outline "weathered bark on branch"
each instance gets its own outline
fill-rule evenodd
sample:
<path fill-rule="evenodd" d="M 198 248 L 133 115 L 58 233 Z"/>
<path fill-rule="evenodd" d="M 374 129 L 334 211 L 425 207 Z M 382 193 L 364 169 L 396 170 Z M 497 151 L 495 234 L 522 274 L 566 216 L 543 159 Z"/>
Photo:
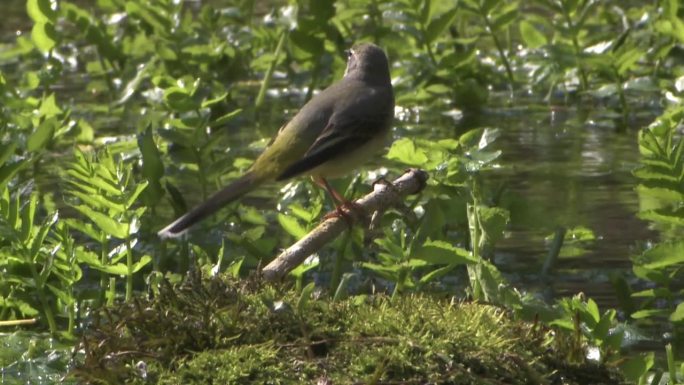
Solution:
<path fill-rule="evenodd" d="M 306 258 L 319 250 L 325 245 L 333 240 L 340 234 L 348 228 L 350 220 L 354 221 L 355 217 L 353 212 L 345 218 L 336 215 L 326 219 L 307 235 L 282 252 L 262 270 L 263 277 L 267 280 L 272 281 L 279 280 L 292 270 L 301 264 Z M 389 185 L 377 182 L 374 186 L 374 191 L 354 202 L 354 206 L 359 208 L 366 213 L 383 212 L 400 201 L 406 196 L 420 192 L 425 186 L 428 176 L 424 170 L 410 169 Z"/>

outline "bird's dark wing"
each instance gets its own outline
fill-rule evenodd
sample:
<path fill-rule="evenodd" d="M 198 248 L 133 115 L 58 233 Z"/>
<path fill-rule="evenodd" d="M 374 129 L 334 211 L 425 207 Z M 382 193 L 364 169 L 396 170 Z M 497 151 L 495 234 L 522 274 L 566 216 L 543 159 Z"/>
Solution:
<path fill-rule="evenodd" d="M 307 151 L 302 158 L 292 164 L 283 171 L 277 178 L 278 181 L 287 179 L 311 170 L 343 154 L 349 153 L 370 141 L 375 136 L 381 134 L 382 130 L 379 126 L 384 124 L 382 120 L 378 119 L 346 119 L 340 122 L 334 115 L 328 124 Z"/>

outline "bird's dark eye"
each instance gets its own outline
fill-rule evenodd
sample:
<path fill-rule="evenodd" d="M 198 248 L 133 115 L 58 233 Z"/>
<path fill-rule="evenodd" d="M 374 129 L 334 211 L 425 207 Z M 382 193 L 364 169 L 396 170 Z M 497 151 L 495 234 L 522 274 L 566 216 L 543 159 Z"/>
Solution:
<path fill-rule="evenodd" d="M 351 57 L 353 53 L 351 49 L 347 49 L 349 50 L 345 50 L 345 55 L 346 53 L 347 58 L 351 58 Z"/>

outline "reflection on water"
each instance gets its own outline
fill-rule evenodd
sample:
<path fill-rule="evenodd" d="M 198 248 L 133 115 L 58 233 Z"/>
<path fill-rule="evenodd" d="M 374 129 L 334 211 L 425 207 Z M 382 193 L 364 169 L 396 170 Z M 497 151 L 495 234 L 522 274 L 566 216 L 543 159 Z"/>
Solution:
<path fill-rule="evenodd" d="M 488 177 L 488 183 L 506 187 L 499 204 L 512 212 L 508 235 L 498 246 L 496 261 L 498 266 L 527 287 L 539 286 L 539 273 L 549 250 L 549 242 L 544 238 L 552 235 L 558 227 L 570 228 L 583 226 L 593 231 L 597 239 L 572 253 L 562 253 L 553 271 L 553 279 L 548 288 L 554 296 L 573 294 L 582 291 L 604 305 L 614 305 L 614 293 L 608 282 L 610 274 L 631 269 L 629 257 L 638 242 L 655 237 L 647 228 L 647 224 L 636 217 L 638 203 L 632 171 L 636 166 L 639 158 L 636 135 L 643 122 L 635 122 L 633 127 L 618 131 L 594 117 L 602 111 L 587 112 L 548 109 L 510 113 L 506 111 L 491 111 L 476 119 L 476 126 L 500 127 L 502 135 L 494 145 L 503 152 L 501 160 L 503 167 Z M 564 252 L 571 248 L 566 242 Z"/>

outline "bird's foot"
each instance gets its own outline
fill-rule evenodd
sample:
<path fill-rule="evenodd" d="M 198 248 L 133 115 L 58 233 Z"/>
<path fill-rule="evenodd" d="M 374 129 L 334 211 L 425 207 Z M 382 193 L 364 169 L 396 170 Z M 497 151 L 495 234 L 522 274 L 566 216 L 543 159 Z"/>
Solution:
<path fill-rule="evenodd" d="M 343 218 L 351 228 L 353 224 L 355 219 L 357 220 L 361 218 L 367 218 L 367 214 L 363 208 L 359 205 L 351 201 L 346 200 L 340 205 L 336 205 L 336 209 L 328 214 L 324 215 L 323 221 L 333 218 Z"/>

